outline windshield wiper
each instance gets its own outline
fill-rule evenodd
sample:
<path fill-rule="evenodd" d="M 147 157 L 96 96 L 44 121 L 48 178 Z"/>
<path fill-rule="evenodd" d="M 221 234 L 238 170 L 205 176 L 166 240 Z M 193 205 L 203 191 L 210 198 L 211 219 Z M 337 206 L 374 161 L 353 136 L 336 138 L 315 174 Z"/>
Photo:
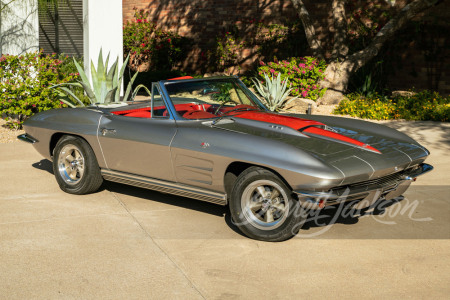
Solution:
<path fill-rule="evenodd" d="M 223 113 L 223 115 L 214 120 L 211 124 L 211 125 L 215 125 L 216 124 L 221 120 L 226 117 L 232 117 L 227 114 L 234 112 L 246 111 L 250 111 L 259 110 L 255 108 L 243 107 L 239 107 L 241 108 L 236 108 L 229 111 Z"/>

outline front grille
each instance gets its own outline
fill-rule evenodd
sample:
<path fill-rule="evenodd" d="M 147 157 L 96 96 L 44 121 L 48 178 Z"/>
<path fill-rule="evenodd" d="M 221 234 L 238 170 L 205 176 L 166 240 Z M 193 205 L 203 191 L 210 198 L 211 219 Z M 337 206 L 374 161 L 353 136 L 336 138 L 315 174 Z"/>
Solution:
<path fill-rule="evenodd" d="M 399 181 L 402 177 L 402 173 L 404 172 L 399 172 L 397 173 L 391 174 L 386 176 L 374 179 L 356 183 L 348 185 L 348 187 L 353 188 L 357 188 L 363 186 L 369 186 L 378 185 L 382 186 L 394 184 Z"/>
<path fill-rule="evenodd" d="M 404 177 L 405 171 L 395 173 L 391 174 L 378 178 L 360 182 L 339 187 L 332 189 L 331 191 L 339 196 L 345 193 L 348 189 L 351 194 L 367 191 L 379 189 L 385 189 L 389 187 L 397 185 Z"/>

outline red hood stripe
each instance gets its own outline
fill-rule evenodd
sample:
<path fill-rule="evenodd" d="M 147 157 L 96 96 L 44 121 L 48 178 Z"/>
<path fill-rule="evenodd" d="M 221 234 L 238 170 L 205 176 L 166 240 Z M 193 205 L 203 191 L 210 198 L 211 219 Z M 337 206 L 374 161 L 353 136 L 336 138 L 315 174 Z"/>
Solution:
<path fill-rule="evenodd" d="M 359 147 L 367 149 L 377 153 L 381 153 L 380 151 L 373 147 L 357 140 L 348 137 L 341 134 L 337 133 L 331 131 L 316 127 L 311 127 L 306 129 L 302 132 L 306 132 L 314 134 L 323 136 L 337 140 L 347 143 L 353 144 Z"/>
<path fill-rule="evenodd" d="M 233 117 L 241 118 L 272 123 L 289 127 L 296 130 L 312 125 L 318 126 L 325 126 L 325 124 L 317 121 L 294 117 L 289 116 L 285 116 L 276 114 L 264 112 L 250 111 L 245 111 L 247 112 L 239 113 Z M 303 132 L 309 133 L 322 136 L 340 141 L 354 145 L 377 153 L 381 153 L 380 151 L 364 143 L 341 134 L 337 133 L 317 127 L 308 127 Z"/>

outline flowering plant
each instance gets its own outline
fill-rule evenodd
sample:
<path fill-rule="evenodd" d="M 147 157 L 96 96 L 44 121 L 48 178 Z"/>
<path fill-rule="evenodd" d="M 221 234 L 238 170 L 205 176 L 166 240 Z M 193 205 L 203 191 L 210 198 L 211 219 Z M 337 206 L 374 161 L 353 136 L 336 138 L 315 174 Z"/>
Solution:
<path fill-rule="evenodd" d="M 158 29 L 155 23 L 148 21 L 149 11 L 147 10 L 134 8 L 135 13 L 133 21 L 127 21 L 123 28 L 123 43 L 125 56 L 130 54 L 130 66 L 134 69 L 138 69 L 138 65 L 147 64 L 146 69 L 139 69 L 139 71 L 147 71 L 151 67 L 155 68 L 162 67 L 170 69 L 181 58 L 183 38 L 177 34 L 169 31 L 165 31 Z"/>
<path fill-rule="evenodd" d="M 324 79 L 324 71 L 326 67 L 325 61 L 312 57 L 307 56 L 302 58 L 292 58 L 289 60 L 276 61 L 265 63 L 264 61 L 260 61 L 257 71 L 260 78 L 264 78 L 264 74 L 275 75 L 281 74 L 282 79 L 288 79 L 291 84 L 292 89 L 291 94 L 294 96 L 316 100 L 324 94 L 326 90 L 319 86 L 319 81 Z"/>
<path fill-rule="evenodd" d="M 21 128 L 23 122 L 32 115 L 41 111 L 63 107 L 63 103 L 59 101 L 58 92 L 48 87 L 58 84 L 75 81 L 80 75 L 71 66 L 71 60 L 66 57 L 60 56 L 59 58 L 56 54 L 48 55 L 44 55 L 42 51 L 35 53 L 28 53 L 20 56 L 10 55 L 4 55 L 0 57 L 0 117 L 5 118 L 9 127 L 14 128 Z M 72 90 L 77 94 L 79 91 Z"/>
<path fill-rule="evenodd" d="M 420 120 L 429 120 L 446 122 L 450 121 L 450 96 L 444 97 L 435 92 L 425 90 L 408 96 L 400 96 L 389 97 L 376 94 L 366 97 L 356 93 L 348 94 L 346 99 L 340 102 L 339 106 L 335 109 L 334 114 L 350 115 L 355 117 L 380 120 L 393 119 Z"/>
<path fill-rule="evenodd" d="M 217 43 L 215 56 L 216 55 L 220 69 L 223 70 L 238 63 L 237 61 L 239 52 L 244 47 L 244 43 L 243 39 L 237 37 L 236 35 L 229 31 L 226 31 L 221 37 L 217 37 L 216 40 Z"/>

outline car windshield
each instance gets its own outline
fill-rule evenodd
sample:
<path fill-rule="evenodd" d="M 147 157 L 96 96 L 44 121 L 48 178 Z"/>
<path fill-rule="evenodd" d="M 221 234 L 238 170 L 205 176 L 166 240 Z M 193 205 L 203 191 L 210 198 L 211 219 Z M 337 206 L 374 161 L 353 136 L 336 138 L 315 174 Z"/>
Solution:
<path fill-rule="evenodd" d="M 166 82 L 165 87 L 178 114 L 184 118 L 189 119 L 206 119 L 220 117 L 237 114 L 237 113 L 252 110 L 264 110 L 264 107 L 248 89 L 241 85 L 237 79 L 232 78 L 226 79 L 210 79 L 180 82 Z"/>

